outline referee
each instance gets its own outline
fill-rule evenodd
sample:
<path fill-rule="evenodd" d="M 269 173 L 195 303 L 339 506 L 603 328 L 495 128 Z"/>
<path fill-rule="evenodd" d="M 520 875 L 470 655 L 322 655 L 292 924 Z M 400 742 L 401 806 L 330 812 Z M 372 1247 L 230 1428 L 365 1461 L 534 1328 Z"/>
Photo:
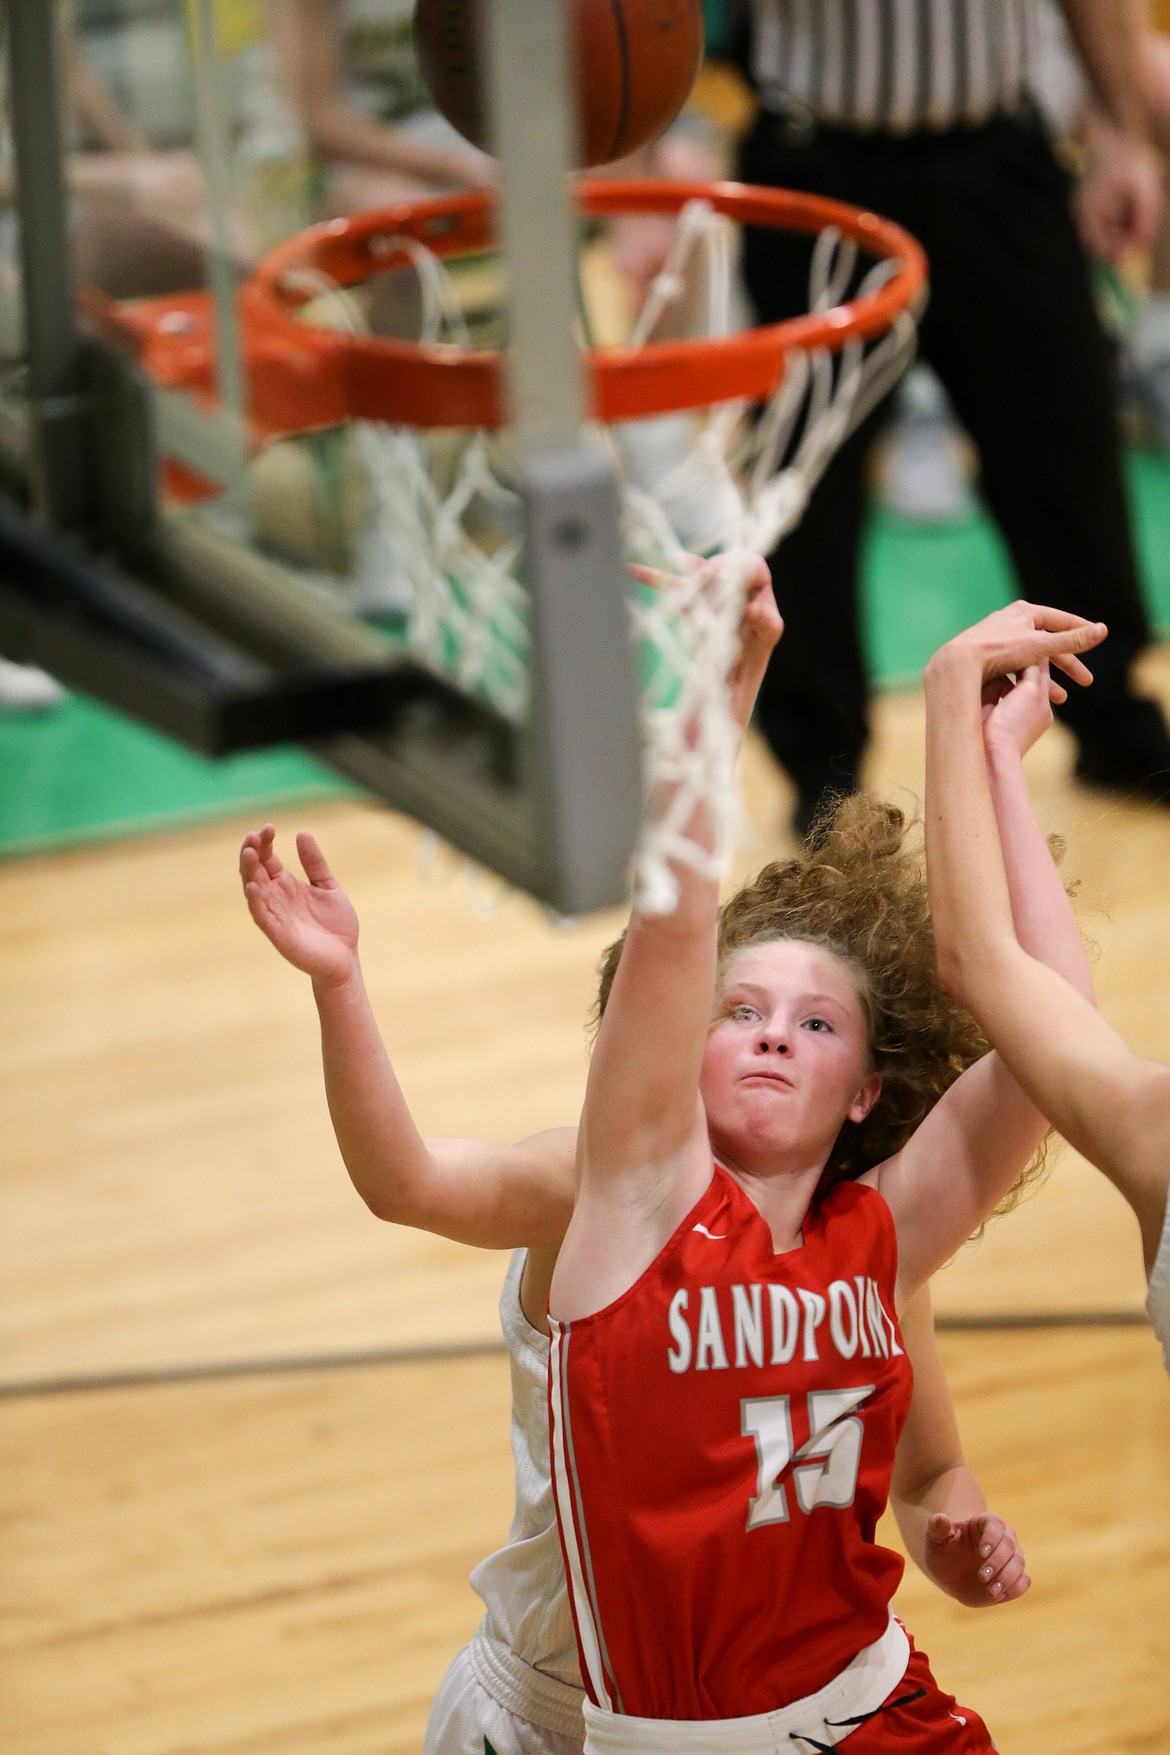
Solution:
<path fill-rule="evenodd" d="M 759 98 L 758 119 L 741 146 L 739 174 L 747 182 L 788 187 L 843 199 L 899 221 L 922 241 L 931 262 L 931 297 L 921 327 L 921 346 L 981 454 L 983 493 L 1011 552 L 1022 596 L 1108 622 L 1110 638 L 1090 659 L 1096 682 L 1058 710 L 1078 741 L 1078 778 L 1170 801 L 1170 737 L 1158 706 L 1131 690 L 1131 663 L 1149 639 L 1122 476 L 1113 384 L 1085 257 L 1072 216 L 1070 183 L 1026 94 L 1039 0 L 739 0 L 736 53 Z M 868 684 L 858 628 L 858 566 L 865 455 L 885 416 L 881 409 L 844 447 L 817 488 L 800 524 L 773 559 L 776 591 L 787 627 L 760 696 L 757 723 L 798 789 L 795 827 L 804 834 L 823 795 L 857 787 L 868 730 Z M 1138 95 L 1137 50 L 1143 0 L 1061 0 L 1074 43 L 1107 123 L 1080 197 L 1125 248 L 1147 246 L 1157 225 L 1161 186 Z M 762 323 L 807 308 L 808 244 L 780 233 L 752 229 L 744 240 L 744 279 Z"/>

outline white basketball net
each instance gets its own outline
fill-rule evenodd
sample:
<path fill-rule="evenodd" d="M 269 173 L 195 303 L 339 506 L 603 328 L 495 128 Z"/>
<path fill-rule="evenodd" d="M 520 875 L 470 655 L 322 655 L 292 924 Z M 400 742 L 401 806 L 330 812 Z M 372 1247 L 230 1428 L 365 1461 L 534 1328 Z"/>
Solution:
<path fill-rule="evenodd" d="M 642 912 L 669 912 L 677 901 L 677 864 L 720 878 L 741 829 L 741 806 L 733 775 L 740 736 L 728 712 L 726 678 L 735 657 L 746 582 L 756 554 L 769 554 L 800 519 L 813 487 L 842 441 L 890 390 L 913 357 L 917 324 L 907 312 L 873 345 L 851 343 L 841 352 L 790 350 L 781 384 L 753 419 L 744 403 L 598 430 L 617 463 L 623 493 L 627 557 L 678 577 L 669 591 L 631 590 L 631 616 L 643 678 L 641 710 L 648 805 L 635 865 L 635 902 Z M 361 423 L 356 438 L 372 484 L 381 537 L 411 592 L 405 641 L 417 660 L 519 723 L 528 708 L 528 612 L 513 456 L 506 433 L 440 434 L 415 428 Z M 631 343 L 642 346 L 695 272 L 705 276 L 709 335 L 732 334 L 733 230 L 726 219 L 700 200 L 679 212 L 673 248 L 635 323 Z M 414 240 L 395 236 L 382 246 L 386 257 L 407 253 L 417 270 L 424 299 L 420 340 L 471 345 L 455 285 L 442 262 Z M 810 311 L 821 312 L 841 303 L 851 292 L 858 252 L 853 242 L 830 228 L 816 238 L 810 273 Z M 365 330 L 359 302 L 314 269 L 288 276 L 317 298 L 318 319 L 356 333 Z M 895 270 L 883 261 L 866 274 L 853 294 L 877 291 Z M 704 803 L 709 825 L 698 840 L 687 832 Z M 723 556 L 719 568 L 702 565 L 699 556 Z"/>

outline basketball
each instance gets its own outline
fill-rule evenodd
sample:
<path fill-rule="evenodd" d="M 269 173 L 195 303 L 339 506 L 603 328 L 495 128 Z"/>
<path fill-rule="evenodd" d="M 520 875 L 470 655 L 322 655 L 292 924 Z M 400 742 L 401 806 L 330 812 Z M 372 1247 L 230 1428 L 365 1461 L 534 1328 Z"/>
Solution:
<path fill-rule="evenodd" d="M 568 10 L 572 28 L 580 112 L 579 166 L 593 166 L 623 157 L 659 136 L 677 116 L 693 85 L 703 54 L 704 28 L 701 0 L 571 0 Z M 414 15 L 414 42 L 422 74 L 437 108 L 463 136 L 482 149 L 491 151 L 480 77 L 480 0 L 418 0 Z"/>

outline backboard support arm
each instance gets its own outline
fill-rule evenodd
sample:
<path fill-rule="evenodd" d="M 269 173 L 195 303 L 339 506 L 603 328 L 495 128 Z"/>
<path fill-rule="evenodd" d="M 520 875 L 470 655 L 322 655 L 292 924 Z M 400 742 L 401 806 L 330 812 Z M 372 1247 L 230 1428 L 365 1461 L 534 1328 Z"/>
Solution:
<path fill-rule="evenodd" d="M 526 748 L 548 857 L 550 900 L 566 914 L 588 911 L 624 900 L 640 821 L 642 789 L 636 681 L 627 607 L 627 579 L 620 545 L 621 503 L 613 464 L 587 434 L 585 400 L 577 340 L 577 222 L 568 190 L 578 137 L 566 9 L 561 0 L 534 5 L 531 0 L 494 0 L 482 9 L 490 132 L 502 172 L 501 222 L 508 269 L 508 402 L 521 453 L 521 482 L 532 628 L 533 706 Z"/>
<path fill-rule="evenodd" d="M 35 510 L 50 523 L 73 526 L 85 521 L 90 505 L 84 355 L 74 311 L 68 240 L 68 216 L 54 7 L 41 0 L 7 0 L 9 87 L 20 241 L 29 405 L 33 436 L 32 485 Z"/>

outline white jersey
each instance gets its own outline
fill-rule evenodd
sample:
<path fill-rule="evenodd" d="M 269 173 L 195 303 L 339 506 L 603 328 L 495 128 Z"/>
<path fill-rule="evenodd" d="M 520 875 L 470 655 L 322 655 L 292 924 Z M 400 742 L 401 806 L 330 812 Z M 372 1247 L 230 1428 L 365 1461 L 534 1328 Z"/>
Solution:
<path fill-rule="evenodd" d="M 1162 1348 L 1164 1365 L 1170 1374 L 1170 1200 L 1168 1200 L 1161 1242 L 1150 1277 L 1146 1309 Z"/>
<path fill-rule="evenodd" d="M 519 1250 L 511 1258 L 500 1301 L 500 1318 L 510 1365 L 512 1392 L 512 1444 L 516 1486 L 515 1513 L 506 1545 L 477 1564 L 469 1582 L 485 1604 L 485 1618 L 468 1651 L 478 1681 L 508 1710 L 549 1730 L 568 1734 L 581 1732 L 583 1695 L 577 1648 L 556 1521 L 551 1481 L 548 1418 L 549 1339 L 527 1321 L 519 1297 L 527 1251 Z"/>

